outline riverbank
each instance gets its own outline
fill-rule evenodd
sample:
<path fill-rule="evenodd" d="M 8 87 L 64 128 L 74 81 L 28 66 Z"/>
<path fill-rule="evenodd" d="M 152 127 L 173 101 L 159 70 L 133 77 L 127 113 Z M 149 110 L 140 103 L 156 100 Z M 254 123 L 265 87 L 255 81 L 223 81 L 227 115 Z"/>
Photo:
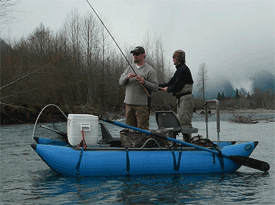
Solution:
<path fill-rule="evenodd" d="M 271 109 L 258 108 L 256 109 L 235 109 L 229 108 L 231 109 L 220 109 L 220 113 L 223 114 L 234 114 L 232 113 L 239 114 L 243 114 L 247 113 L 245 114 L 267 113 L 275 113 L 275 110 Z M 197 110 L 196 113 L 201 114 L 205 113 L 204 112 L 204 110 Z M 216 113 L 216 108 L 212 108 L 214 109 L 210 109 L 210 110 L 212 114 Z"/>
<path fill-rule="evenodd" d="M 62 122 L 67 120 L 65 116 L 68 116 L 68 114 L 90 114 L 98 116 L 102 118 L 113 120 L 120 119 L 125 116 L 124 106 L 99 106 L 83 105 L 71 106 L 65 105 L 59 106 L 53 105 L 49 106 L 48 104 L 45 110 L 45 106 L 39 105 L 38 106 L 29 108 L 30 107 L 16 106 L 11 106 L 1 105 L 1 125 L 25 124 L 33 124 L 43 109 L 43 111 L 38 122 Z M 62 111 L 64 114 L 63 116 Z"/>
<path fill-rule="evenodd" d="M 230 115 L 231 116 L 228 120 L 228 121 L 236 123 L 251 124 L 255 124 L 261 122 L 274 122 L 275 120 L 275 110 L 271 109 L 265 109 L 259 108 L 257 109 L 229 109 L 223 110 L 225 109 L 220 110 L 220 114 Z M 208 112 L 210 116 L 211 115 L 216 114 L 216 109 L 213 108 L 213 109 Z M 196 113 L 198 114 L 205 115 L 204 112 L 204 110 L 197 110 Z M 265 116 L 261 116 L 261 114 L 272 114 L 267 117 Z"/>
<path fill-rule="evenodd" d="M 275 110 L 271 109 L 258 108 L 256 109 L 234 109 L 220 110 L 221 113 L 228 114 L 233 113 L 237 113 L 241 114 L 242 113 L 246 113 L 250 114 L 251 112 L 251 114 L 256 113 L 275 113 Z"/>
<path fill-rule="evenodd" d="M 125 111 L 124 106 L 108 106 L 110 107 L 98 106 L 83 105 L 75 106 L 69 106 L 65 105 L 60 107 L 60 108 L 67 117 L 69 113 L 70 114 L 90 114 L 98 116 L 105 119 L 114 120 L 120 119 L 125 117 Z M 1 116 L 1 125 L 24 124 L 35 123 L 35 121 L 41 111 L 43 107 L 37 107 L 33 108 L 15 107 L 17 108 L 2 109 Z M 233 114 L 238 115 L 247 114 L 251 115 L 259 113 L 275 113 L 275 109 L 266 109 L 262 108 L 254 109 L 239 109 L 235 108 L 235 109 L 229 108 L 231 109 L 220 109 L 220 114 Z M 60 111 L 56 109 L 57 108 L 53 106 L 46 109 L 43 114 L 41 118 L 42 122 L 52 122 L 65 121 L 66 119 Z M 216 108 L 210 108 L 211 115 L 216 113 Z M 196 110 L 195 113 L 200 114 L 204 114 L 204 110 Z M 151 115 L 155 115 L 153 111 L 151 111 Z"/>

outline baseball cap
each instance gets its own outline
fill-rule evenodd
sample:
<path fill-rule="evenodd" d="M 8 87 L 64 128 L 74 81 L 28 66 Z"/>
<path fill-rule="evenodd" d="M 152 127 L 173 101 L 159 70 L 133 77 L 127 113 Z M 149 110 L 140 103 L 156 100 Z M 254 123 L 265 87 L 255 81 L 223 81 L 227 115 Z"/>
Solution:
<path fill-rule="evenodd" d="M 145 53 L 145 49 L 143 47 L 139 46 L 138 46 L 134 48 L 135 49 L 130 52 L 131 53 L 141 53 L 139 54 Z"/>

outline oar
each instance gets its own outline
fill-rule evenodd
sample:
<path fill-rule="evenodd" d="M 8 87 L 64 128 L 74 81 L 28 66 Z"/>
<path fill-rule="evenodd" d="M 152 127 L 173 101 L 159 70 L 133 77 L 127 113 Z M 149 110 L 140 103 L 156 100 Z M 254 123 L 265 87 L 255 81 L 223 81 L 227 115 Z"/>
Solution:
<path fill-rule="evenodd" d="M 257 169 L 261 171 L 268 171 L 270 167 L 270 165 L 266 162 L 265 162 L 255 159 L 247 157 L 237 156 L 228 156 L 217 151 L 198 146 L 194 144 L 192 144 L 167 137 L 159 133 L 155 132 L 150 132 L 142 129 L 127 125 L 114 121 L 99 118 L 99 120 L 116 125 L 121 127 L 130 129 L 143 133 L 165 139 L 169 141 L 170 141 L 181 144 L 186 146 L 193 147 L 197 149 L 205 151 L 210 152 L 219 156 L 225 157 L 230 159 L 235 162 L 241 165 L 250 167 L 251 168 Z"/>
<path fill-rule="evenodd" d="M 45 126 L 41 125 L 39 126 L 46 129 L 47 129 L 51 131 L 55 132 L 61 136 L 63 141 L 68 142 L 67 135 L 67 133 L 62 132 L 58 130 L 55 130 Z"/>

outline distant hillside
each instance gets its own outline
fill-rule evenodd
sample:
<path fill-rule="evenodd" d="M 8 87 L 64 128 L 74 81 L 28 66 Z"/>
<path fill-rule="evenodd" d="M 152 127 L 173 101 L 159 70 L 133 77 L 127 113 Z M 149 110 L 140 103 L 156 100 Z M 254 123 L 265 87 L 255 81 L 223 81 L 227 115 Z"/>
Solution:
<path fill-rule="evenodd" d="M 11 46 L 7 44 L 4 40 L 0 38 L 0 49 L 3 50 L 8 48 L 11 49 Z"/>
<path fill-rule="evenodd" d="M 262 71 L 254 75 L 251 79 L 253 82 L 253 87 L 254 89 L 257 88 L 264 92 L 271 90 L 274 92 L 275 88 L 275 77 L 271 72 L 267 71 Z"/>
<path fill-rule="evenodd" d="M 205 92 L 205 95 L 206 99 L 210 99 L 217 98 L 218 93 L 224 93 L 225 97 L 234 97 L 235 95 L 236 89 L 235 91 L 233 84 L 229 81 L 231 80 L 224 78 L 226 79 L 219 79 L 219 81 L 212 82 L 208 81 L 207 84 L 207 88 Z M 252 76 L 247 79 L 248 81 L 252 81 L 252 90 L 257 89 L 259 89 L 264 92 L 271 90 L 275 93 L 275 77 L 270 71 L 266 71 L 262 70 L 261 71 L 255 74 L 251 75 Z M 194 86 L 194 92 L 195 97 L 201 97 L 201 93 L 199 92 L 198 87 Z M 237 89 L 241 92 L 245 93 L 248 91 L 244 88 L 239 88 Z"/>

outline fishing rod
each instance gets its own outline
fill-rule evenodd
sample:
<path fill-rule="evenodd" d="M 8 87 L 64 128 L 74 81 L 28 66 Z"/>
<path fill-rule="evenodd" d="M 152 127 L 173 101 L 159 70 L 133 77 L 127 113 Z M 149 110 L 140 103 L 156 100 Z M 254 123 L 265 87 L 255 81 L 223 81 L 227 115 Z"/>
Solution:
<path fill-rule="evenodd" d="M 122 54 L 129 65 L 133 71 L 135 75 L 136 74 L 137 75 L 136 71 L 134 69 L 131 64 L 128 60 L 127 58 L 117 43 L 114 38 L 111 34 L 107 27 L 106 27 L 104 23 L 99 16 L 92 6 L 89 2 L 90 1 L 86 0 L 89 5 L 96 15 L 100 21 L 111 37 Z M 145 91 L 149 98 L 150 97 L 151 97 L 148 91 L 142 83 L 141 85 Z"/>
<path fill-rule="evenodd" d="M 50 67 L 54 65 L 59 61 L 57 59 L 57 61 L 53 63 L 42 67 L 34 71 L 29 73 L 24 76 L 23 76 L 16 80 L 6 85 L 1 87 L 0 90 L 4 89 L 4 88 L 8 87 L 17 82 L 20 81 L 25 78 L 28 77 L 33 74 L 43 69 Z"/>

